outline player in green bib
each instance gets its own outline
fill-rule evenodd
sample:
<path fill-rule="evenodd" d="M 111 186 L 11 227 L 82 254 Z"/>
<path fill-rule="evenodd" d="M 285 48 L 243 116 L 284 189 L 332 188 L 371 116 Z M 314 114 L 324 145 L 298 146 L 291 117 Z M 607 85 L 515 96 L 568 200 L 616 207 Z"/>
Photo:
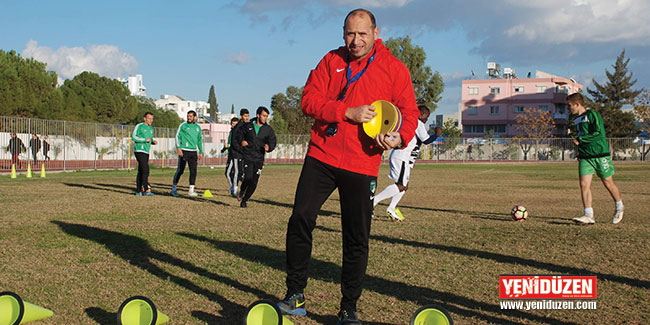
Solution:
<path fill-rule="evenodd" d="M 584 99 L 580 93 L 575 93 L 567 97 L 567 104 L 572 114 L 579 115 L 574 121 L 577 131 L 577 135 L 573 141 L 578 150 L 579 170 L 579 179 L 584 210 L 584 215 L 573 219 L 576 223 L 587 224 L 594 224 L 595 222 L 592 204 L 592 198 L 591 185 L 594 172 L 598 175 L 615 202 L 615 213 L 612 219 L 612 223 L 617 224 L 622 220 L 623 216 L 624 208 L 619 189 L 613 181 L 614 169 L 608 143 L 606 139 L 605 131 L 602 117 L 596 110 L 588 109 L 584 106 Z"/>
<path fill-rule="evenodd" d="M 131 137 L 135 144 L 134 149 L 134 153 L 138 163 L 138 171 L 136 181 L 136 196 L 150 196 L 154 195 L 149 187 L 148 179 L 149 173 L 149 156 L 151 144 L 156 145 L 157 141 L 153 139 L 153 134 L 154 130 L 152 126 L 154 118 L 153 114 L 150 112 L 146 112 L 143 117 L 143 122 L 136 125 Z"/>

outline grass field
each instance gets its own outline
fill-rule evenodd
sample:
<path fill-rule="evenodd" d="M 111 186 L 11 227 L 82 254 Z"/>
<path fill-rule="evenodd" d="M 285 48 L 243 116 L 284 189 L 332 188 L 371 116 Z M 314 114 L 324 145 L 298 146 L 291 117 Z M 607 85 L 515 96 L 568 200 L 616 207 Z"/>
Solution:
<path fill-rule="evenodd" d="M 457 324 L 509 323 L 542 324 L 650 324 L 650 165 L 646 164 L 617 163 L 615 180 L 621 189 L 626 209 L 622 224 L 611 225 L 613 203 L 600 181 L 593 184 L 596 226 L 576 226 L 569 219 L 582 214 L 576 164 L 498 164 L 417 165 L 412 174 L 410 189 L 400 204 L 407 221 L 401 223 L 380 219 L 373 220 L 368 270 L 359 309 L 360 320 L 373 324 L 407 324 L 413 312 L 423 305 L 433 303 L 446 307 Z M 114 324 L 119 303 L 133 295 L 148 295 L 171 320 L 170 324 L 239 324 L 247 306 L 258 299 L 284 296 L 284 241 L 300 166 L 272 165 L 265 167 L 256 193 L 245 210 L 228 193 L 223 168 L 199 169 L 198 190 L 211 189 L 214 198 L 174 198 L 168 195 L 173 169 L 153 170 L 149 181 L 159 195 L 152 197 L 134 197 L 135 172 L 105 171 L 50 174 L 44 179 L 11 179 L 4 175 L 0 180 L 0 289 L 18 292 L 25 300 L 53 310 L 55 315 L 41 324 Z M 500 310 L 498 291 L 499 274 L 577 274 L 598 276 L 598 310 Z M 335 324 L 340 294 L 341 237 L 337 192 L 323 206 L 315 233 L 309 285 L 306 290 L 308 317 L 291 317 L 296 324 Z M 510 219 L 509 210 L 516 203 L 528 207 L 530 219 L 519 223 Z M 389 184 L 386 166 L 381 167 L 378 192 Z M 376 208 L 376 215 L 384 215 L 385 204 Z M 187 185 L 186 174 L 180 184 Z"/>

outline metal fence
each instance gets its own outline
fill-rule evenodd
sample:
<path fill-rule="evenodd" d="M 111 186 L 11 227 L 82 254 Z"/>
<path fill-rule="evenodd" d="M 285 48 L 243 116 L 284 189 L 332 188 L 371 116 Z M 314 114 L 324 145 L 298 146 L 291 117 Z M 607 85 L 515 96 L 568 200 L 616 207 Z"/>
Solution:
<path fill-rule="evenodd" d="M 136 167 L 136 162 L 133 153 L 133 144 L 129 139 L 134 126 L 47 120 L 13 117 L 0 117 L 0 170 L 9 171 L 13 163 L 18 171 L 25 171 L 29 165 L 33 169 L 40 169 L 42 165 L 49 170 L 107 169 Z M 432 162 L 455 161 L 569 161 L 575 159 L 575 150 L 571 139 L 478 139 L 447 139 L 443 142 L 422 146 L 420 159 Z M 277 148 L 266 156 L 269 163 L 300 163 L 306 154 L 310 135 L 277 135 Z M 150 163 L 155 166 L 175 166 L 177 158 L 174 137 L 177 129 L 161 128 L 154 128 L 154 137 L 159 143 L 151 148 Z M 630 139 L 609 139 L 614 160 L 646 161 L 650 145 L 650 141 Z M 228 139 L 228 132 L 214 132 L 204 134 L 204 146 L 205 158 L 198 163 L 204 165 L 224 165 L 227 158 L 222 150 Z M 12 149 L 9 145 L 13 132 L 17 136 Z M 389 152 L 385 152 L 383 159 L 387 159 Z"/>

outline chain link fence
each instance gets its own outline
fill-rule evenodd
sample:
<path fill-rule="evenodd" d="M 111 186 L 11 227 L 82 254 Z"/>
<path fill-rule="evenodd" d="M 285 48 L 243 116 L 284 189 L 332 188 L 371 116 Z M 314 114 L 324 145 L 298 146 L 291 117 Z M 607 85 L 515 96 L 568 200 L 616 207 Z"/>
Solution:
<path fill-rule="evenodd" d="M 62 170 L 134 168 L 137 164 L 133 152 L 133 142 L 129 140 L 134 126 L 47 120 L 13 117 L 0 117 L 0 170 L 9 171 L 13 164 L 18 171 L 25 171 L 29 165 L 33 169 Z M 460 161 L 464 162 L 481 161 L 569 161 L 574 160 L 576 155 L 572 139 L 553 138 L 549 139 L 446 139 L 423 147 L 420 153 L 420 159 L 431 162 Z M 277 135 L 277 148 L 266 156 L 267 163 L 299 163 L 306 156 L 310 135 Z M 159 142 L 151 148 L 150 164 L 157 167 L 175 166 L 177 161 L 175 142 L 176 129 L 162 128 L 154 128 L 154 138 Z M 608 139 L 615 160 L 646 161 L 650 150 L 650 140 L 624 138 L 622 139 Z M 205 157 L 198 164 L 203 165 L 222 165 L 226 163 L 226 152 L 222 151 L 228 140 L 228 132 L 212 132 L 204 131 L 204 149 Z M 384 159 L 388 158 L 389 152 L 385 152 Z"/>

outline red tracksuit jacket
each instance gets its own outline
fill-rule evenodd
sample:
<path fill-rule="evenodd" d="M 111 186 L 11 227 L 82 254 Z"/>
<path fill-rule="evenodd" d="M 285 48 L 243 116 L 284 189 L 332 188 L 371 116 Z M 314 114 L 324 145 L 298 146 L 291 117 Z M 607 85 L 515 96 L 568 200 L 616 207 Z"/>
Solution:
<path fill-rule="evenodd" d="M 347 108 L 370 104 L 377 100 L 387 100 L 394 104 L 402 113 L 403 123 L 400 134 L 404 143 L 408 143 L 414 136 L 419 114 L 409 71 L 405 65 L 391 54 L 389 49 L 384 46 L 381 39 L 377 39 L 374 44 L 375 57 L 359 80 L 351 84 L 347 89 L 346 96 L 342 101 L 337 100 L 347 81 L 346 76 L 347 64 L 347 50 L 344 46 L 329 52 L 311 72 L 305 86 L 302 101 L 302 111 L 315 119 L 311 132 L 311 139 L 307 155 L 334 167 L 365 175 L 377 176 L 383 150 L 376 145 L 374 141 L 364 133 L 362 124 L 350 121 L 344 116 Z M 363 59 L 350 62 L 352 77 L 365 68 L 372 52 Z M 327 137 L 326 129 L 329 123 L 338 123 L 338 131 L 333 137 Z"/>

